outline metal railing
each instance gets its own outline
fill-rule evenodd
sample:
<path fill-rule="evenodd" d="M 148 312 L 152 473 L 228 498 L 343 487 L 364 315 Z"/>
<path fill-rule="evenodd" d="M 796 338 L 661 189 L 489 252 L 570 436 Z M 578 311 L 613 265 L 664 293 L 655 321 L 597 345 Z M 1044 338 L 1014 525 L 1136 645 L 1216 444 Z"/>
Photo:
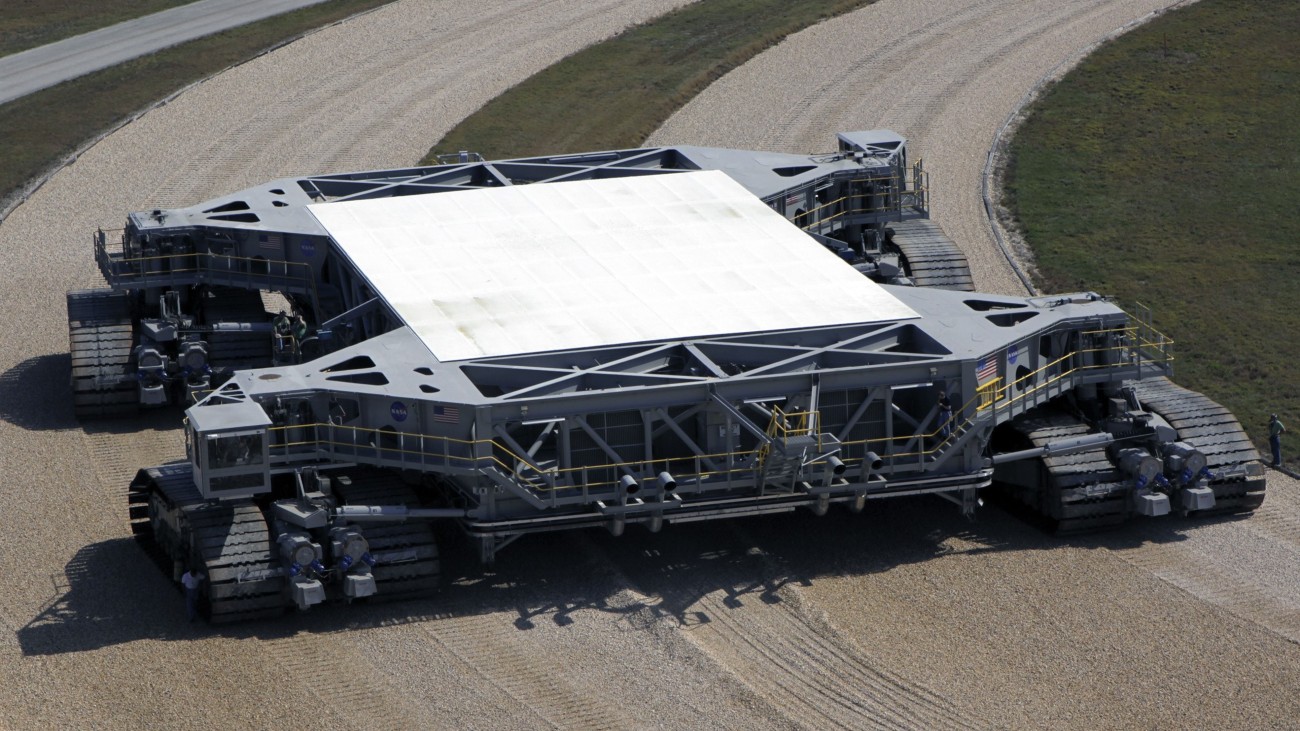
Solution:
<path fill-rule="evenodd" d="M 1135 369 L 1140 378 L 1144 367 L 1165 374 L 1172 359 L 1170 351 L 1173 341 L 1146 325 L 1135 326 L 1084 332 L 1084 335 L 1113 337 L 1117 342 L 1109 346 L 1075 350 L 1009 382 L 999 376 L 979 384 L 973 397 L 960 407 L 946 423 L 950 426 L 951 437 L 942 438 L 944 423 L 937 424 L 932 431 L 901 436 L 870 438 L 841 442 L 841 459 L 847 464 L 860 463 L 866 452 L 873 451 L 886 460 L 914 459 L 920 462 L 938 455 L 955 443 L 957 437 L 984 422 L 1011 418 L 1072 389 L 1089 373 L 1114 371 L 1112 378 L 1124 378 L 1123 371 Z M 1117 356 L 1109 361 L 1084 363 L 1086 354 L 1107 354 Z M 893 450 L 900 441 L 905 451 Z M 905 446 L 919 442 L 919 449 Z M 972 414 L 960 420 L 958 414 Z M 854 455 L 859 447 L 863 454 Z"/>
<path fill-rule="evenodd" d="M 485 158 L 479 152 L 464 151 L 456 153 L 451 153 L 439 154 L 435 156 L 436 161 L 438 165 L 477 163 L 484 162 Z"/>
<path fill-rule="evenodd" d="M 625 468 L 642 474 L 692 474 L 698 476 L 694 484 L 683 484 L 678 490 L 688 492 L 705 482 L 722 476 L 729 481 L 741 475 L 757 476 L 759 464 L 758 449 L 569 467 L 540 468 L 496 439 L 467 440 L 444 436 L 393 431 L 328 423 L 312 423 L 268 428 L 272 463 L 288 464 L 305 459 L 329 459 L 335 461 L 353 461 L 406 468 L 441 468 L 452 472 L 479 473 L 494 469 L 532 490 L 540 497 L 555 500 L 581 495 L 587 501 L 593 492 L 602 495 L 619 489 L 619 472 Z"/>
<path fill-rule="evenodd" d="M 250 257 L 198 250 L 127 257 L 124 243 L 119 243 L 116 251 L 110 251 L 105 232 L 101 229 L 93 237 L 95 258 L 105 278 L 111 285 L 141 288 L 193 281 L 252 289 L 289 291 L 309 295 L 314 305 L 319 302 L 313 269 L 308 263 Z"/>
<path fill-rule="evenodd" d="M 910 180 L 907 176 L 885 176 L 856 178 L 845 182 L 852 184 L 871 184 L 880 186 L 878 190 L 838 198 L 819 205 L 804 213 L 796 223 L 806 232 L 822 235 L 827 231 L 844 224 L 851 224 L 864 217 L 878 217 L 885 214 L 892 214 L 901 219 L 904 210 L 912 210 L 923 215 L 927 208 L 928 191 L 926 176 L 918 163 L 913 169 Z M 876 206 L 850 206 L 849 201 L 878 200 L 883 204 Z"/>
<path fill-rule="evenodd" d="M 677 491 L 689 493 L 711 486 L 731 488 L 737 481 L 760 481 L 771 441 L 749 449 L 568 467 L 544 467 L 495 439 L 467 439 L 327 423 L 270 427 L 272 462 L 286 464 L 303 459 L 330 459 L 426 470 L 437 467 L 450 472 L 481 473 L 494 469 L 543 500 L 556 501 L 580 496 L 585 502 L 618 491 L 623 471 L 644 475 L 665 473 L 696 476 L 681 482 Z M 1167 362 L 1169 339 L 1143 337 L 1139 328 L 1129 327 L 1091 333 L 1116 338 L 1114 346 L 1075 350 L 1007 383 L 999 376 L 978 385 L 974 396 L 928 432 L 839 442 L 839 458 L 849 465 L 860 464 L 868 451 L 898 465 L 913 460 L 923 469 L 929 459 L 956 445 L 971 430 L 998 418 L 1007 419 L 1072 389 L 1091 372 L 1114 371 L 1112 378 L 1123 378 L 1122 370 Z M 766 434 L 773 440 L 816 437 L 819 455 L 822 450 L 821 415 L 815 409 L 788 413 L 775 406 Z M 1085 362 L 1087 354 L 1113 353 L 1118 358 L 1107 362 Z"/>

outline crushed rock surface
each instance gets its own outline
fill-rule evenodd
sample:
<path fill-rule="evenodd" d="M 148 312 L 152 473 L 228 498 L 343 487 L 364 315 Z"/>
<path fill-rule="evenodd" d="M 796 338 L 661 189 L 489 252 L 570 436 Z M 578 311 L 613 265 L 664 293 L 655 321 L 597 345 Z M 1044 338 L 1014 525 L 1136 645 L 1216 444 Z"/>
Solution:
<path fill-rule="evenodd" d="M 137 468 L 177 458 L 184 452 L 173 414 L 83 427 L 72 418 L 68 395 L 64 290 L 99 285 L 88 244 L 91 230 L 119 226 L 126 211 L 186 205 L 286 175 L 412 165 L 440 135 L 491 97 L 565 55 L 685 1 L 402 1 L 312 35 L 201 83 L 101 141 L 0 223 L 4 325 L 0 330 L 0 523 L 7 540 L 0 569 L 8 579 L 0 601 L 0 703 L 4 728 L 394 728 L 907 728 L 1294 727 L 1297 709 L 1297 487 L 1290 478 L 1272 479 L 1270 501 L 1251 519 L 1148 525 L 1082 542 L 1050 541 L 992 510 L 970 525 L 937 500 L 884 505 L 864 516 L 785 516 L 611 537 L 599 531 L 536 537 L 502 554 L 495 572 L 476 571 L 468 549 L 443 541 L 451 584 L 436 600 L 319 610 L 277 621 L 216 629 L 185 624 L 182 596 L 135 546 L 127 524 L 124 488 Z M 1169 2 L 885 1 L 800 33 L 719 81 L 657 133 L 656 141 L 806 151 L 831 148 L 835 131 L 889 126 L 908 136 L 933 173 L 935 216 L 971 256 L 981 289 L 1018 291 L 991 243 L 978 199 L 979 173 L 994 132 L 1034 82 L 1108 32 Z"/>

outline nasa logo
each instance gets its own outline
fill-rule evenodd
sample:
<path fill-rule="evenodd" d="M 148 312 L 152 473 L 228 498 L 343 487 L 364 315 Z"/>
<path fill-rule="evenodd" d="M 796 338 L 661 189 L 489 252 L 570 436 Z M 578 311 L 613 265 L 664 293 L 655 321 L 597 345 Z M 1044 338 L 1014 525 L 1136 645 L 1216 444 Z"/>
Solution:
<path fill-rule="evenodd" d="M 300 244 L 300 251 L 305 258 L 312 258 L 315 254 L 315 245 L 313 239 L 303 239 Z"/>
<path fill-rule="evenodd" d="M 391 406 L 390 411 L 392 418 L 396 421 L 400 422 L 405 421 L 408 415 L 408 411 L 406 405 L 399 401 L 395 401 Z"/>

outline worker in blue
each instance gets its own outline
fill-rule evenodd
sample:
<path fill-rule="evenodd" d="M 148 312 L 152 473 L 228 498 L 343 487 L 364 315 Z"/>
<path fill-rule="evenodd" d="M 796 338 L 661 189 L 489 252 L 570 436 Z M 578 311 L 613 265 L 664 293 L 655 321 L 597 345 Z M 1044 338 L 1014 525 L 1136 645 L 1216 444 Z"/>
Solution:
<path fill-rule="evenodd" d="M 1269 423 L 1269 439 L 1272 455 L 1272 459 L 1271 466 L 1276 468 L 1282 465 L 1280 439 L 1281 435 L 1286 432 L 1286 429 L 1276 413 L 1271 415 Z"/>
<path fill-rule="evenodd" d="M 198 616 L 199 600 L 199 592 L 202 581 L 207 577 L 195 568 L 191 568 L 182 575 L 181 580 L 185 590 L 187 614 L 190 622 L 194 622 Z"/>

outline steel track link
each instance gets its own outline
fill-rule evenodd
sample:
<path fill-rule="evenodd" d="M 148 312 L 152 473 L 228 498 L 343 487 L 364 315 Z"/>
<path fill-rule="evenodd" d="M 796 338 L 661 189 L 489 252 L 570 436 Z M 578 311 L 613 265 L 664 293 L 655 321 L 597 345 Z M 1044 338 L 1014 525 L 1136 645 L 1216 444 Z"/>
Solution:
<path fill-rule="evenodd" d="M 109 289 L 72 290 L 66 295 L 69 327 L 69 348 L 74 411 L 78 419 L 134 414 L 138 406 L 138 388 L 131 371 L 130 362 L 134 345 L 134 332 L 130 301 L 127 293 Z"/>
<path fill-rule="evenodd" d="M 1031 493 L 1021 490 L 1016 492 L 1021 504 L 1035 511 L 1048 530 L 1061 535 L 1084 532 L 1117 525 L 1126 521 L 1131 512 L 1126 491 L 1118 488 L 1123 477 L 1110 461 L 1104 447 L 1064 455 L 1047 455 L 1037 460 L 1042 470 L 1042 488 Z M 1012 425 L 1035 447 L 1042 447 L 1059 440 L 1086 435 L 1094 430 L 1069 414 L 1047 410 L 1034 410 L 1015 420 Z"/>
<path fill-rule="evenodd" d="M 1211 472 L 1238 465 L 1260 461 L 1259 453 L 1236 418 L 1225 408 L 1202 394 L 1188 390 L 1162 377 L 1132 382 L 1138 397 L 1144 405 L 1159 414 L 1177 431 L 1179 439 L 1190 444 L 1204 454 Z M 1261 477 L 1231 482 L 1210 482 L 1215 495 L 1215 508 L 1197 513 L 1203 515 L 1251 511 L 1259 507 L 1265 499 L 1266 479 Z"/>
<path fill-rule="evenodd" d="M 267 367 L 272 361 L 272 337 L 270 333 L 240 332 L 214 332 L 207 336 L 211 352 L 210 360 L 212 367 L 235 370 L 247 368 Z M 204 320 L 209 325 L 225 322 L 234 323 L 266 323 L 270 318 L 265 309 L 260 291 L 217 287 L 208 289 L 201 301 Z"/>
<path fill-rule="evenodd" d="M 264 516 L 256 504 L 247 503 L 203 503 L 186 506 L 181 509 L 189 525 L 192 560 L 200 560 L 208 580 L 204 584 L 208 620 L 216 624 L 279 616 L 285 610 L 284 577 L 275 555 Z"/>
<path fill-rule="evenodd" d="M 932 287 L 961 291 L 974 291 L 974 285 L 968 261 L 965 255 L 934 220 L 919 219 L 890 224 L 889 229 L 893 231 L 890 241 L 898 248 L 905 260 L 905 271 L 917 286 Z"/>
<path fill-rule="evenodd" d="M 417 521 L 384 524 L 366 523 L 362 526 L 371 554 L 378 560 L 372 572 L 376 582 L 377 594 L 368 601 L 398 600 L 431 596 L 439 589 L 441 567 L 435 535 L 428 523 Z M 334 491 L 345 504 L 396 505 L 420 507 L 415 491 L 394 475 L 375 470 L 357 471 L 342 479 L 332 481 Z"/>

